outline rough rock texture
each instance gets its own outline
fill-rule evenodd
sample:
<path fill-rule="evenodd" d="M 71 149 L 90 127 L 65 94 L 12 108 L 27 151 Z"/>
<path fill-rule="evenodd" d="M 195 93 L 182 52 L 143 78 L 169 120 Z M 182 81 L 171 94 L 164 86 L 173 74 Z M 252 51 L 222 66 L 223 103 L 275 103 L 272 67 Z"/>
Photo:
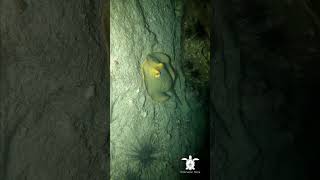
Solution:
<path fill-rule="evenodd" d="M 253 179 L 266 180 L 290 180 L 319 179 L 319 174 L 314 166 L 318 163 L 318 155 L 317 148 L 319 144 L 316 137 L 318 116 L 317 106 L 319 98 L 319 75 L 318 71 L 320 51 L 318 29 L 319 15 L 315 1 L 298 0 L 294 1 L 260 0 L 245 0 L 241 1 L 225 0 L 214 0 L 214 21 L 213 56 L 211 64 L 211 103 L 210 108 L 212 123 L 211 138 L 211 165 L 212 179 L 217 180 L 238 180 L 242 179 L 249 180 Z"/>
<path fill-rule="evenodd" d="M 107 67 L 105 42 L 101 33 L 101 22 L 102 6 L 99 0 L 66 0 L 45 1 L 23 0 L 0 0 L 0 80 L 0 180 L 20 180 L 24 179 L 41 180 L 72 180 L 106 179 L 108 175 L 108 120 L 106 115 L 108 111 L 107 104 L 108 95 L 107 82 Z"/>
<path fill-rule="evenodd" d="M 111 179 L 137 178 L 142 179 L 177 179 L 182 175 L 178 173 L 185 168 L 182 157 L 186 157 L 190 154 L 197 156 L 199 152 L 199 147 L 203 144 L 205 131 L 205 113 L 201 104 L 185 89 L 185 78 L 181 69 L 181 28 L 182 5 L 179 1 L 161 0 L 163 1 L 137 0 L 128 1 L 122 0 L 111 0 L 110 22 L 111 54 L 110 58 L 111 80 Z M 141 71 L 141 65 L 146 55 L 152 52 L 162 52 L 169 55 L 173 66 L 177 73 L 177 80 L 175 84 L 175 90 L 182 103 L 181 105 L 173 96 L 165 103 L 155 102 L 149 97 L 144 86 Z"/>

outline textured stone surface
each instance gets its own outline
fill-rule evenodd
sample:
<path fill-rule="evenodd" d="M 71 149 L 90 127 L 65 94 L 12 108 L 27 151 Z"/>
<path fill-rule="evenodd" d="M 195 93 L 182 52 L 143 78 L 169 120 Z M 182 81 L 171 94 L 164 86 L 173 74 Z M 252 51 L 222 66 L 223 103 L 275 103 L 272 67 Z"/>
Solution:
<path fill-rule="evenodd" d="M 316 14 L 318 13 L 315 1 L 307 1 L 245 0 L 241 1 L 223 0 L 214 0 L 215 15 L 214 20 L 213 56 L 211 67 L 211 127 L 212 139 L 211 143 L 212 151 L 211 164 L 212 180 L 223 180 L 255 179 L 264 180 L 287 180 L 318 179 L 319 173 L 313 166 L 318 163 L 317 152 L 318 141 L 315 135 L 318 127 L 318 118 L 310 118 L 311 114 L 318 116 L 317 106 L 319 98 L 319 75 L 313 67 L 319 67 L 319 36 L 313 33 L 317 31 L 319 19 Z"/>
<path fill-rule="evenodd" d="M 92 1 L 65 0 L 47 1 L 21 0 L 1 0 L 0 5 L 0 62 L 1 74 L 0 89 L 0 179 L 9 180 L 31 179 L 36 180 L 106 179 L 108 175 L 107 151 L 108 147 L 107 136 L 108 132 L 107 105 L 108 98 L 105 43 L 101 34 L 101 4 L 100 0 Z"/>
<path fill-rule="evenodd" d="M 186 90 L 184 76 L 181 70 L 181 48 L 180 46 L 182 5 L 177 1 L 173 1 L 165 0 L 161 1 L 137 0 L 128 1 L 122 0 L 111 0 L 111 21 L 110 25 L 111 29 L 111 57 L 110 61 L 111 75 L 111 162 L 111 177 L 114 179 L 122 179 L 129 176 L 137 176 L 142 179 L 176 179 L 180 176 L 178 171 L 183 170 L 183 162 L 179 159 L 190 154 L 198 155 L 197 148 L 201 142 L 204 125 L 204 113 L 201 109 L 201 104 L 197 102 L 195 97 L 189 96 Z M 140 67 L 146 55 L 152 52 L 163 52 L 170 56 L 173 68 L 176 70 L 177 78 L 175 85 L 175 90 L 182 102 L 181 104 L 173 97 L 164 103 L 159 103 L 154 101 L 149 97 L 143 84 Z M 141 158 L 131 155 L 141 152 L 142 143 L 155 148 L 154 153 L 156 157 L 149 165 L 144 166 L 138 163 L 143 164 Z M 145 158 L 153 158 L 144 153 Z"/>

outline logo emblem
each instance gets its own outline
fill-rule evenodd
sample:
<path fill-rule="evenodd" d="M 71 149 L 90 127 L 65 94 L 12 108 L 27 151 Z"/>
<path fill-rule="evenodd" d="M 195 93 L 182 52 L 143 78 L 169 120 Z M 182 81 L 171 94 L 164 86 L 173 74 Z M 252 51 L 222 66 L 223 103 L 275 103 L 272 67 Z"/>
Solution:
<path fill-rule="evenodd" d="M 192 158 L 192 157 L 190 154 L 188 160 L 187 158 L 183 158 L 180 160 L 185 160 L 186 162 L 186 170 L 195 170 L 195 161 L 200 160 L 197 158 Z"/>

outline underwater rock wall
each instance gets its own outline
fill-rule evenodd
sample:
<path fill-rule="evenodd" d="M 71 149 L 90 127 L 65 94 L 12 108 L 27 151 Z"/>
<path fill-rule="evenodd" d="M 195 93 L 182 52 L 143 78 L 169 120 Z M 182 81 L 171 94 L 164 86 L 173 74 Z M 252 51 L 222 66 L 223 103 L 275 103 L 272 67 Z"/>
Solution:
<path fill-rule="evenodd" d="M 111 165 L 111 179 L 124 179 L 128 178 L 149 179 L 176 179 L 180 176 L 178 171 L 183 170 L 181 157 L 196 153 L 196 148 L 201 142 L 201 134 L 204 124 L 204 113 L 195 98 L 189 95 L 185 87 L 185 78 L 181 69 L 181 27 L 182 5 L 179 1 L 164 0 L 160 1 L 152 0 L 134 0 L 130 1 L 120 0 L 111 0 L 110 22 L 111 54 L 110 58 L 111 80 Z M 173 96 L 166 102 L 160 103 L 151 99 L 146 90 L 143 79 L 141 66 L 147 55 L 154 52 L 160 52 L 168 55 L 177 78 L 174 87 L 176 93 L 182 104 Z"/>
<path fill-rule="evenodd" d="M 314 1 L 245 0 L 237 2 L 230 0 L 214 0 L 214 22 L 213 55 L 211 69 L 211 125 L 211 137 L 216 137 L 211 142 L 211 164 L 212 179 L 231 180 L 245 179 L 274 180 L 288 180 L 317 179 L 312 176 L 319 176 L 318 170 L 314 166 L 318 161 L 318 141 L 316 136 L 319 113 L 316 109 L 319 98 L 319 75 L 313 67 L 319 67 L 319 39 L 317 22 L 319 17 L 309 15 L 317 13 Z"/>
<path fill-rule="evenodd" d="M 81 180 L 108 179 L 108 128 L 107 103 L 108 97 L 107 66 L 105 44 L 101 31 L 101 0 L 67 0 L 42 1 L 26 0 L 0 0 L 0 142 L 0 180 L 19 180 L 23 179 L 42 180 L 69 180 L 74 179 Z"/>

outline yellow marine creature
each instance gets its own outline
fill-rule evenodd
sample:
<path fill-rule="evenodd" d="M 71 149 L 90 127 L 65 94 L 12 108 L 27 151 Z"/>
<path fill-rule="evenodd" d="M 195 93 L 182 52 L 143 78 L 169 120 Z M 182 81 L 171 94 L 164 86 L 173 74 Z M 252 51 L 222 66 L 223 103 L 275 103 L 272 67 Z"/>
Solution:
<path fill-rule="evenodd" d="M 148 93 L 153 100 L 160 102 L 164 102 L 168 100 L 171 96 L 175 96 L 176 97 L 178 102 L 181 104 L 181 102 L 174 90 L 175 74 L 173 69 L 170 64 L 170 60 L 169 56 L 163 53 L 158 52 L 154 52 L 149 54 L 148 54 L 144 62 L 143 63 L 141 68 L 144 82 Z"/>

